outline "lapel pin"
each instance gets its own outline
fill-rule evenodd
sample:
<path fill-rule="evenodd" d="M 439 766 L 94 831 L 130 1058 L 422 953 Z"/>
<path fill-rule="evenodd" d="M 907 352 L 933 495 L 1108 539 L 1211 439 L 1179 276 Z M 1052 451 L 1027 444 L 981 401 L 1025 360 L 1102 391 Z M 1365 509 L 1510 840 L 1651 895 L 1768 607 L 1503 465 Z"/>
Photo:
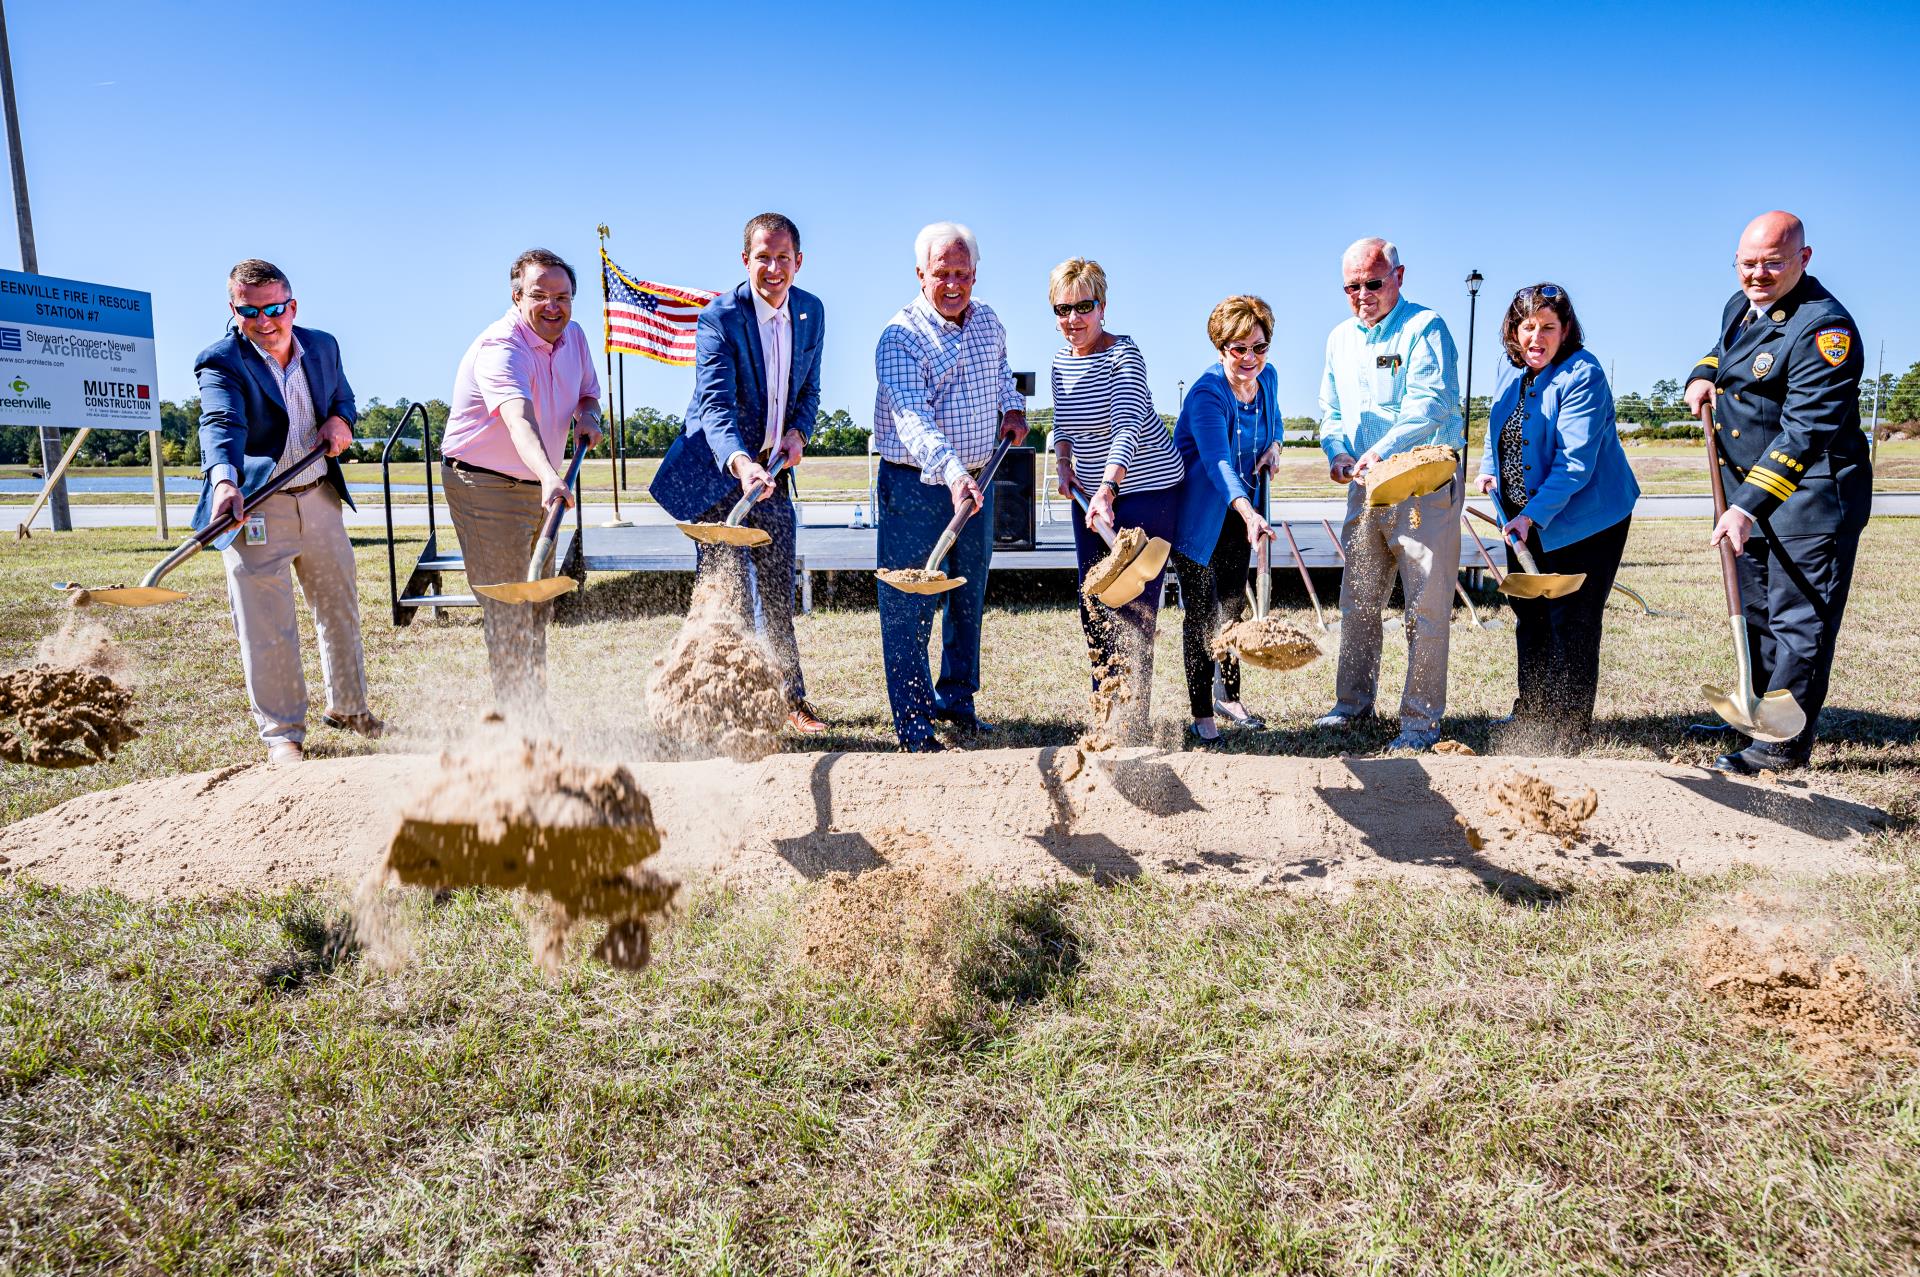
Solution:
<path fill-rule="evenodd" d="M 1786 312 L 1782 309 L 1777 309 L 1771 313 L 1770 318 L 1775 322 L 1780 322 L 1785 320 L 1786 316 Z"/>

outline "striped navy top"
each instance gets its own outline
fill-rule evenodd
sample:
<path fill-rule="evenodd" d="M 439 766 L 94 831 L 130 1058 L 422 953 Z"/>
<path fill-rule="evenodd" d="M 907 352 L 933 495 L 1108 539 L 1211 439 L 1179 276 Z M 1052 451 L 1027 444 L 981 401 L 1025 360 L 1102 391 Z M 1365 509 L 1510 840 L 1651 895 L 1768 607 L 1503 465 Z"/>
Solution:
<path fill-rule="evenodd" d="M 1071 446 L 1075 482 L 1089 494 L 1095 492 L 1108 466 L 1118 463 L 1127 472 L 1121 488 L 1126 493 L 1163 490 L 1179 484 L 1184 477 L 1184 465 L 1168 431 L 1152 405 L 1142 353 L 1130 337 L 1118 336 L 1107 350 L 1086 356 L 1076 355 L 1069 346 L 1056 351 L 1051 370 L 1054 432 Z"/>

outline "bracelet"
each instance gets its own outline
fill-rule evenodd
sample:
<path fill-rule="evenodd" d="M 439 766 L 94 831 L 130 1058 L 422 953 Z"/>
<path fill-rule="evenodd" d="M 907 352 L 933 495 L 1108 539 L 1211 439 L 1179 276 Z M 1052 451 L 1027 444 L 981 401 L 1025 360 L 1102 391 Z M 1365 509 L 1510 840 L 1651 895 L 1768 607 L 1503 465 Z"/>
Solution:
<path fill-rule="evenodd" d="M 1120 489 L 1118 484 L 1114 480 L 1103 478 L 1098 486 L 1102 489 L 1111 489 L 1116 499 L 1120 494 Z"/>

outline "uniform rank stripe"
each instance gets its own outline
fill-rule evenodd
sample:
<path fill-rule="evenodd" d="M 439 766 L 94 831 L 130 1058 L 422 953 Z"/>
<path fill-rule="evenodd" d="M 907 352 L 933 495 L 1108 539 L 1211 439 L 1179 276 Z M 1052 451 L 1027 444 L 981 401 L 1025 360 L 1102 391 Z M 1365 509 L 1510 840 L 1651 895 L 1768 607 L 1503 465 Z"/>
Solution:
<path fill-rule="evenodd" d="M 1757 470 L 1749 471 L 1748 480 L 1783 501 L 1793 495 L 1794 487 L 1771 473 Z"/>

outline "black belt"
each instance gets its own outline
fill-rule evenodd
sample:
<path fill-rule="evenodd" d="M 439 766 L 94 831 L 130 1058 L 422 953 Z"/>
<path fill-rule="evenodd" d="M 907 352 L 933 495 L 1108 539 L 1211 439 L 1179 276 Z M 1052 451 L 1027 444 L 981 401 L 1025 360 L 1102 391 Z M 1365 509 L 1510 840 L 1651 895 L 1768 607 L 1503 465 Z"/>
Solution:
<path fill-rule="evenodd" d="M 467 463 L 456 458 L 448 457 L 442 462 L 446 467 L 462 472 L 482 474 L 519 484 L 531 484 L 537 486 L 539 481 L 506 474 L 484 467 Z"/>

